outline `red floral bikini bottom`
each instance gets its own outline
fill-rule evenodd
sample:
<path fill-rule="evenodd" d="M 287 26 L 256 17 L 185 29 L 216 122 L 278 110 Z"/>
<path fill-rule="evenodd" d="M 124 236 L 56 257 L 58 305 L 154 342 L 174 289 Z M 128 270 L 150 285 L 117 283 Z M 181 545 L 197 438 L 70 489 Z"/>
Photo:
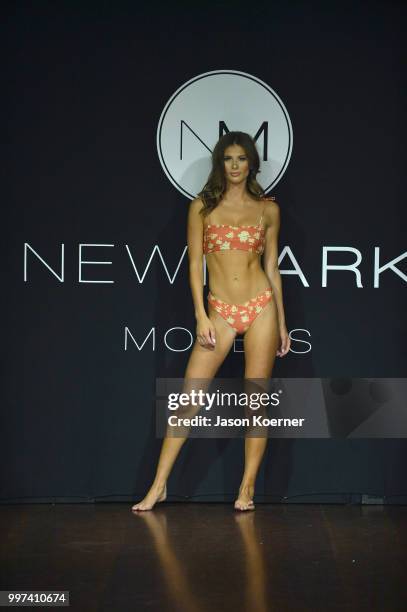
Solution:
<path fill-rule="evenodd" d="M 256 317 L 264 308 L 272 298 L 272 288 L 270 287 L 242 304 L 231 304 L 220 299 L 215 296 L 209 291 L 208 297 L 208 301 L 211 305 L 226 321 L 237 333 L 242 334 L 248 329 Z"/>

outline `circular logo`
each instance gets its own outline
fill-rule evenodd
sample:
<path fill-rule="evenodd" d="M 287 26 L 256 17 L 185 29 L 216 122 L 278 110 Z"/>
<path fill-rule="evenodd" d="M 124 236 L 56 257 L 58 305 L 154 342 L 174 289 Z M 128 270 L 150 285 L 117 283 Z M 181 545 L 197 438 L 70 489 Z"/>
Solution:
<path fill-rule="evenodd" d="M 287 111 L 282 101 L 273 89 L 266 83 L 254 76 L 244 72 L 233 70 L 215 70 L 196 76 L 177 89 L 167 102 L 160 117 L 157 132 L 157 146 L 160 162 L 168 178 L 179 191 L 191 199 L 203 188 L 211 169 L 211 153 L 218 139 L 227 132 L 236 130 L 246 132 L 254 138 L 260 158 L 260 174 L 256 177 L 266 192 L 275 186 L 284 174 L 291 155 L 293 139 L 291 122 Z"/>

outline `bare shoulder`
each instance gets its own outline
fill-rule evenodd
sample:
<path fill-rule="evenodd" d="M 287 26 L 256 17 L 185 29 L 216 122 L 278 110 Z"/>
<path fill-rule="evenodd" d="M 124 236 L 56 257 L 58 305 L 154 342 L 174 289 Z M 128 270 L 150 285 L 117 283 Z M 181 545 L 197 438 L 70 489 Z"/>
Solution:
<path fill-rule="evenodd" d="M 204 205 L 202 199 L 199 197 L 195 197 L 190 203 L 189 207 L 190 213 L 195 214 L 193 215 L 198 215 L 201 209 L 202 209 Z"/>
<path fill-rule="evenodd" d="M 279 222 L 280 216 L 280 207 L 274 196 L 270 196 L 264 197 L 262 199 L 265 205 L 264 212 L 265 220 L 268 225 L 272 225 Z"/>

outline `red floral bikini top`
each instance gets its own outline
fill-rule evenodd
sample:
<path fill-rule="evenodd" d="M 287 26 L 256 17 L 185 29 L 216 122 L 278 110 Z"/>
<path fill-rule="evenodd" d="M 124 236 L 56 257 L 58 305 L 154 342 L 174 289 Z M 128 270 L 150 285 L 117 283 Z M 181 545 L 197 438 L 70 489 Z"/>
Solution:
<path fill-rule="evenodd" d="M 204 254 L 209 254 L 217 251 L 240 250 L 262 254 L 264 250 L 265 242 L 265 229 L 261 224 L 264 213 L 264 206 L 258 225 L 245 225 L 235 226 L 223 224 L 208 224 L 204 227 L 203 238 L 203 250 Z M 274 197 L 261 198 L 264 200 L 274 200 Z"/>

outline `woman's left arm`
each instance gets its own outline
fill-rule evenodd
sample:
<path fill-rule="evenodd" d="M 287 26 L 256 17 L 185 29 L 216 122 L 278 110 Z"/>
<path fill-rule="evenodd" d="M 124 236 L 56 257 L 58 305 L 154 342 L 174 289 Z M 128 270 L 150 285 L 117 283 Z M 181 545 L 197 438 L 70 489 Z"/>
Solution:
<path fill-rule="evenodd" d="M 280 208 L 277 202 L 273 201 L 267 205 L 265 213 L 265 219 L 268 225 L 265 237 L 264 264 L 264 270 L 271 284 L 278 313 L 278 323 L 282 342 L 281 349 L 278 353 L 281 356 L 285 355 L 288 351 L 290 347 L 290 339 L 287 331 L 283 301 L 282 283 L 280 272 L 278 266 L 278 239 L 280 227 Z"/>

